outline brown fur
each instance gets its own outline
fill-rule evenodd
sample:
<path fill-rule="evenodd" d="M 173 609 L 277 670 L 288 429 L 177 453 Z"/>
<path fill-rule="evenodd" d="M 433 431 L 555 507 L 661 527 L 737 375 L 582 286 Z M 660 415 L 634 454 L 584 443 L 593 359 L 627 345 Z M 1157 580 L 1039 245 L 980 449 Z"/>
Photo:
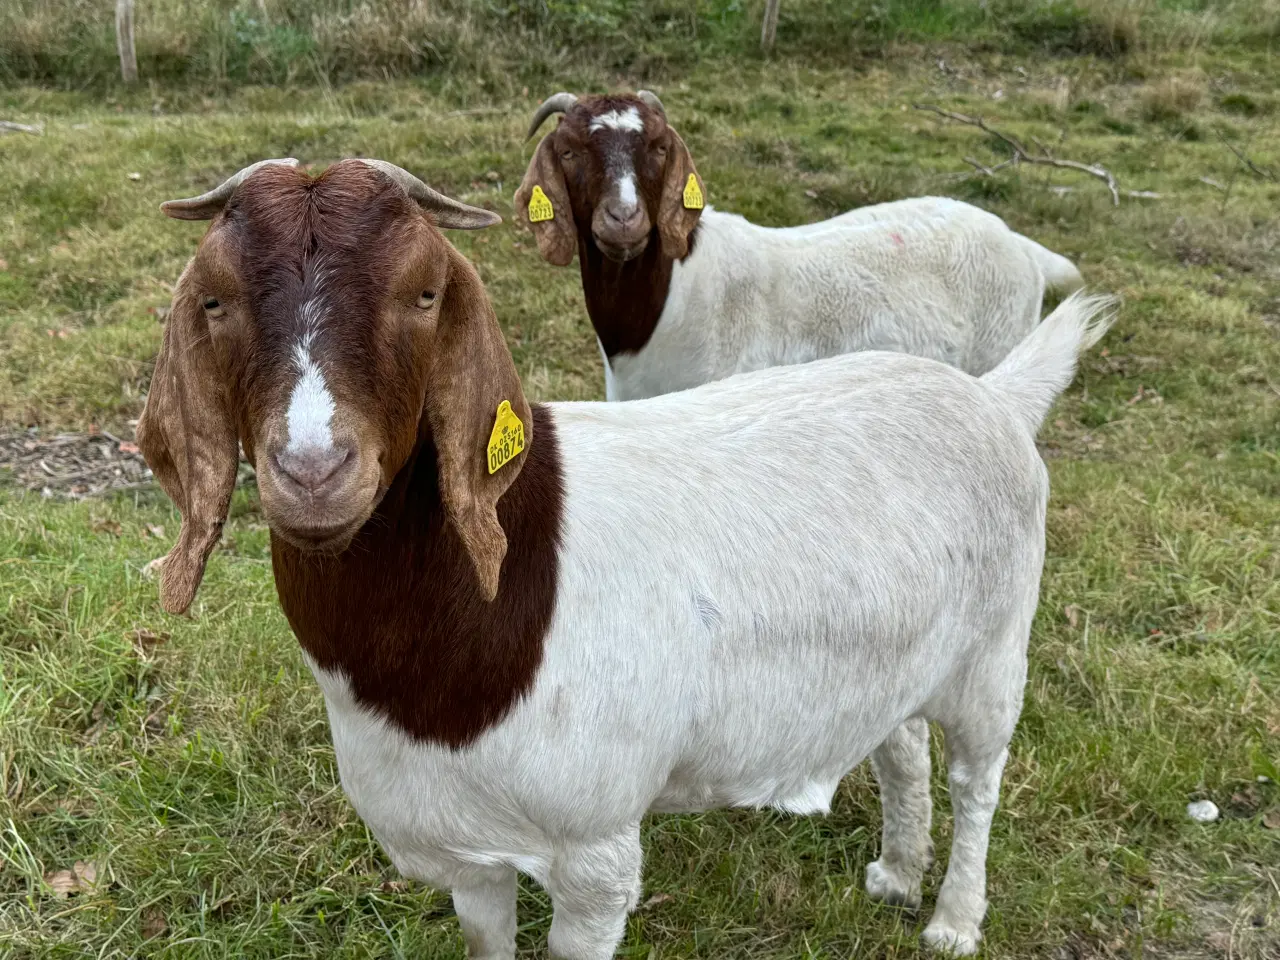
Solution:
<path fill-rule="evenodd" d="M 238 457 L 236 436 L 218 366 L 209 345 L 208 323 L 200 304 L 191 263 L 178 282 L 147 399 L 136 430 L 138 444 L 161 487 L 178 508 L 182 519 L 178 540 L 162 562 L 160 592 L 162 607 L 172 613 L 184 613 L 194 598 L 210 554 L 218 542 L 234 488 Z"/>
<path fill-rule="evenodd" d="M 285 166 L 265 167 L 246 179 L 210 227 L 180 287 L 155 376 L 159 385 L 139 427 L 139 446 L 186 508 L 172 575 L 165 573 L 165 607 L 182 610 L 191 600 L 225 512 L 230 489 L 212 481 L 234 476 L 236 433 L 258 470 L 263 503 L 276 533 L 299 544 L 341 549 L 354 535 L 415 445 L 419 419 L 429 420 L 438 454 L 444 510 L 467 548 L 484 595 L 494 597 L 506 544 L 495 504 L 521 470 L 524 454 L 489 476 L 485 452 L 498 403 L 507 399 L 526 425 L 526 449 L 537 442 L 517 373 L 477 275 L 398 185 L 362 163 L 345 161 L 315 179 Z M 272 455 L 284 441 L 283 412 L 296 375 L 291 355 L 301 333 L 300 314 L 322 271 L 327 318 L 315 344 L 337 406 L 333 433 L 356 449 L 356 468 L 342 487 L 322 500 L 298 501 L 273 469 Z M 206 295 L 218 298 L 227 315 L 206 322 L 199 304 Z M 181 458 L 204 464 L 194 487 L 182 477 Z M 424 312 L 413 305 L 422 290 L 437 292 L 436 305 Z M 226 403 L 214 402 L 214 388 L 225 384 Z M 184 404 L 184 391 L 199 394 Z"/>
<path fill-rule="evenodd" d="M 151 392 L 138 432 L 139 446 L 184 518 L 178 542 L 165 563 L 162 597 L 166 609 L 181 611 L 191 602 L 226 514 L 235 474 L 237 436 L 257 468 L 281 603 L 302 645 L 321 666 L 348 674 L 357 697 L 417 738 L 460 747 L 501 719 L 533 681 L 554 607 L 562 489 L 558 450 L 549 413 L 529 406 L 479 276 L 400 187 L 363 163 L 337 164 L 316 179 L 284 166 L 265 167 L 248 177 L 217 216 L 177 288 Z M 309 302 L 324 305 L 309 354 L 319 363 L 334 402 L 333 442 L 351 449 L 355 463 L 335 489 L 318 492 L 290 486 L 274 460 L 289 438 L 284 413 L 299 372 L 294 357 Z M 526 449 L 491 476 L 485 453 L 498 406 L 505 399 L 525 425 Z M 224 314 L 210 319 L 201 304 L 213 296 Z M 429 308 L 417 305 L 423 291 L 435 294 Z"/>
<path fill-rule="evenodd" d="M 588 312 L 607 356 L 639 350 L 648 342 L 665 304 L 673 263 L 690 253 L 700 212 L 683 208 L 683 189 L 691 172 L 705 195 L 705 186 L 682 139 L 661 114 L 637 97 L 606 96 L 582 98 L 541 141 L 513 201 L 520 219 L 533 230 L 542 257 L 554 265 L 568 265 L 577 249 Z M 593 118 L 609 111 L 636 108 L 644 124 L 643 136 L 630 135 L 638 198 L 649 239 L 642 252 L 623 263 L 602 250 L 597 236 L 608 236 L 600 211 L 614 196 L 606 176 L 604 152 L 618 144 L 605 130 L 592 136 L 588 128 Z M 556 213 L 553 220 L 530 224 L 528 206 L 534 185 L 542 186 Z"/>
<path fill-rule="evenodd" d="M 281 539 L 272 537 L 272 556 L 280 602 L 299 641 L 319 666 L 345 674 L 358 700 L 384 715 L 415 739 L 462 747 L 503 717 L 532 684 L 543 654 L 542 642 L 554 610 L 563 485 L 553 423 L 547 409 L 534 405 L 530 425 L 538 437 L 518 477 L 498 505 L 498 519 L 509 543 L 496 596 L 490 602 L 470 575 L 468 552 L 443 510 L 430 426 L 423 420 L 417 446 L 375 512 L 346 551 L 333 558 L 300 551 Z"/>

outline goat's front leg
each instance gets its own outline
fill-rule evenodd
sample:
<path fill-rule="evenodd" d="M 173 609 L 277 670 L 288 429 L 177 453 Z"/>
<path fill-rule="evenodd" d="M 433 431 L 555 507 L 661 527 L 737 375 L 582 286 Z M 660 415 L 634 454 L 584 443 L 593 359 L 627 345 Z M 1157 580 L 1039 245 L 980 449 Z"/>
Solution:
<path fill-rule="evenodd" d="M 508 868 L 494 868 L 468 875 L 463 882 L 455 882 L 452 889 L 452 899 L 467 947 L 469 960 L 513 960 L 515 953 L 517 883 L 515 870 Z"/>
<path fill-rule="evenodd" d="M 641 849 L 638 823 L 625 832 L 605 840 L 572 844 L 557 851 L 551 870 L 549 887 L 554 909 L 549 939 L 550 954 L 556 960 L 610 960 L 624 933 L 627 913 L 635 907 L 640 891 Z"/>

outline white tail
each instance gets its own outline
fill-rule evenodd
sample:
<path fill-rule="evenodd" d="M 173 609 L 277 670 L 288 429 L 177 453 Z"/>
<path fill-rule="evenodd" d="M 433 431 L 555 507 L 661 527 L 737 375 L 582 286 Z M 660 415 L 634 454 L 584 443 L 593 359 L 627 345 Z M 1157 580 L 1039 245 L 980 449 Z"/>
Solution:
<path fill-rule="evenodd" d="M 1018 234 L 1029 254 L 1040 269 L 1047 288 L 1066 294 L 1073 293 L 1083 287 L 1084 280 L 1077 267 L 1068 259 L 1050 250 L 1038 243 L 1024 236 Z"/>
<path fill-rule="evenodd" d="M 1077 291 L 1064 301 L 1013 349 L 997 367 L 981 377 L 981 382 L 1010 398 L 1016 411 L 1033 435 L 1037 432 L 1054 401 L 1069 385 L 1074 377 L 1079 356 L 1098 342 L 1110 327 L 1120 299 L 1107 295 L 1088 295 Z"/>

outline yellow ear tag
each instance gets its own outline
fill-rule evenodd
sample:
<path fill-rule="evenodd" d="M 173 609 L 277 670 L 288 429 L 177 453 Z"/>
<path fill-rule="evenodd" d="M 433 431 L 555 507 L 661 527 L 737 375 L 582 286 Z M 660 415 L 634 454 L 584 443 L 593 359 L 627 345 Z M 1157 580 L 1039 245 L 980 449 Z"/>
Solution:
<path fill-rule="evenodd" d="M 704 197 L 694 174 L 690 173 L 683 192 L 683 204 L 684 208 L 692 210 L 699 210 L 704 208 Z"/>
<path fill-rule="evenodd" d="M 531 223 L 553 220 L 554 214 L 552 203 L 539 185 L 534 185 L 528 206 L 528 218 Z"/>
<path fill-rule="evenodd" d="M 498 405 L 495 423 L 488 442 L 488 473 L 493 474 L 525 449 L 525 436 L 523 423 L 513 411 L 509 401 L 504 400 Z"/>

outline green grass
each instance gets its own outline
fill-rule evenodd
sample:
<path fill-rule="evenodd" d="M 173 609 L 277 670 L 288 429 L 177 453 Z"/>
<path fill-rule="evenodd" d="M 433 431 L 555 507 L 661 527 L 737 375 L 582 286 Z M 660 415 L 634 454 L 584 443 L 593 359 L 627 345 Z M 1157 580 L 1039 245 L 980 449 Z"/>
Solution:
<path fill-rule="evenodd" d="M 358 78 L 422 77 L 438 88 L 455 87 L 459 75 L 483 80 L 490 89 L 509 93 L 523 85 L 605 76 L 621 71 L 651 80 L 680 73 L 707 57 L 734 56 L 757 60 L 762 0 L 142 0 L 137 3 L 135 34 L 140 78 L 158 92 L 182 82 L 212 85 L 297 82 L 331 84 Z M 948 42 L 960 37 L 969 49 L 1011 53 L 1093 54 L 1112 58 L 1139 51 L 1184 51 L 1227 46 L 1269 51 L 1280 38 L 1280 0 L 789 0 L 781 6 L 776 53 L 832 65 L 879 59 L 902 42 Z M 0 81 L 36 81 L 69 89 L 110 88 L 119 84 L 112 4 L 97 0 L 9 0 L 0 12 Z"/>
<path fill-rule="evenodd" d="M 1280 171 L 1280 130 L 1272 55 L 1263 43 L 1213 42 L 1130 44 L 1129 53 L 989 42 L 990 29 L 944 5 L 879 4 L 884 17 L 915 18 L 907 41 L 851 68 L 798 49 L 837 6 L 783 2 L 782 53 L 772 62 L 712 50 L 698 62 L 665 60 L 658 89 L 696 157 L 712 203 L 771 225 L 815 220 L 854 205 L 933 191 L 970 199 L 1080 262 L 1091 285 L 1126 297 L 1117 323 L 1041 434 L 1053 482 L 1042 608 L 1033 632 L 1028 692 L 992 840 L 986 954 L 994 958 L 1274 957 L 1280 954 L 1280 833 L 1261 824 L 1280 798 L 1280 384 L 1280 185 L 1246 171 L 1221 141 Z M 140 569 L 169 546 L 177 516 L 158 490 L 70 506 L 0 486 L 0 957 L 463 957 L 447 896 L 401 883 L 339 791 L 322 703 L 275 602 L 257 495 L 241 491 L 191 618 L 166 617 Z M 45 123 L 45 136 L 0 139 L 0 425 L 82 430 L 95 423 L 126 437 L 144 395 L 161 329 L 155 317 L 203 227 L 161 218 L 159 201 L 200 191 L 254 158 L 289 155 L 320 165 L 349 154 L 391 158 L 448 192 L 502 212 L 507 225 L 451 239 L 480 266 L 530 394 L 538 398 L 599 398 L 603 379 L 575 273 L 542 264 L 529 237 L 511 225 L 510 200 L 528 154 L 520 139 L 536 98 L 574 83 L 560 75 L 529 91 L 428 71 L 418 78 L 303 88 L 175 86 L 127 95 L 21 86 L 0 91 L 0 117 Z M 669 894 L 630 920 L 623 956 L 708 958 L 913 957 L 924 919 L 870 904 L 860 891 L 863 867 L 876 853 L 880 815 L 869 771 L 847 778 L 827 819 L 738 812 L 652 819 L 646 826 L 646 895 Z M 986 135 L 910 110 L 911 102 L 934 101 L 1053 145 L 1061 156 L 1107 164 L 1125 188 L 1160 193 L 1113 207 L 1099 182 L 1032 167 L 959 181 L 966 155 L 991 164 L 1004 157 Z M 551 912 L 545 893 L 522 886 L 520 943 L 528 956 L 541 955 Z M 80 859 L 102 865 L 96 890 L 58 900 L 41 878 Z M 945 780 L 937 773 L 939 863 L 926 882 L 926 910 L 940 882 L 949 841 Z M 1225 810 L 1209 827 L 1187 820 L 1185 803 L 1206 796 Z M 975 52 L 920 44 L 959 28 L 972 31 Z M 1162 2 L 1152 29 L 1210 7 Z M 611 75 L 594 61 L 577 75 L 630 86 L 644 71 Z M 1096 3 L 1070 8 L 1113 17 L 1156 5 Z M 565 16 L 587 5 L 515 6 L 533 16 Z M 140 644 L 138 629 L 168 639 Z"/>

